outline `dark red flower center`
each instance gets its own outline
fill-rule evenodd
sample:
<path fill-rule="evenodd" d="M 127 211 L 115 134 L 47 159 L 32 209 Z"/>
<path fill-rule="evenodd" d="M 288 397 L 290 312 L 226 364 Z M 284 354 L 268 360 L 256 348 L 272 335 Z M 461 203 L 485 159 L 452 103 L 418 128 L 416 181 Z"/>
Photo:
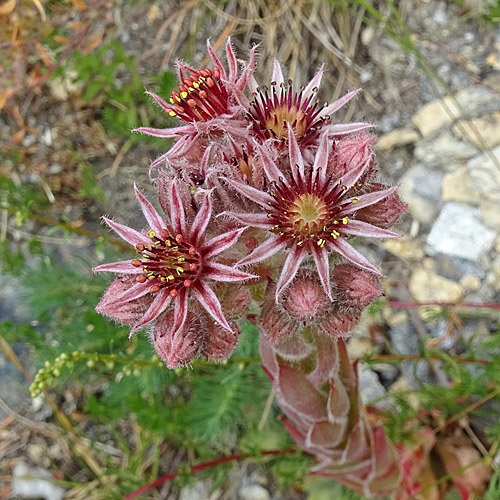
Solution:
<path fill-rule="evenodd" d="M 150 292 L 155 293 L 165 287 L 174 298 L 182 287 L 189 288 L 199 275 L 201 264 L 201 258 L 198 250 L 184 240 L 181 234 L 172 237 L 173 230 L 162 229 L 159 235 L 152 230 L 147 233 L 152 242 L 148 244 L 139 244 L 135 246 L 142 258 L 133 260 L 131 264 L 135 267 L 142 267 L 144 274 L 139 275 L 136 279 L 138 283 L 144 283 L 149 280 L 151 284 Z"/>
<path fill-rule="evenodd" d="M 177 90 L 173 90 L 169 102 L 177 107 L 169 112 L 169 116 L 177 116 L 181 119 L 188 122 L 201 121 L 207 121 L 219 115 L 229 113 L 228 93 L 224 85 L 219 81 L 220 77 L 220 70 L 216 65 L 212 71 L 208 68 L 197 71 L 193 71 L 188 80 L 186 77 Z"/>
<path fill-rule="evenodd" d="M 282 82 L 278 88 L 277 82 L 272 82 L 270 93 L 267 86 L 260 88 L 253 95 L 255 100 L 251 102 L 250 116 L 254 124 L 255 131 L 263 138 L 273 138 L 284 140 L 288 139 L 288 123 L 292 126 L 295 135 L 298 140 L 310 140 L 316 136 L 323 125 L 329 121 L 329 117 L 320 117 L 322 108 L 318 99 L 313 98 L 318 89 L 313 89 L 313 93 L 307 97 L 303 97 L 304 86 L 300 86 L 300 92 L 294 92 L 292 86 L 292 80 L 288 80 L 288 85 Z M 327 106 L 326 101 L 323 106 Z"/>
<path fill-rule="evenodd" d="M 341 180 L 334 182 L 331 177 L 325 184 L 323 188 L 319 189 L 317 183 L 312 184 L 310 172 L 306 183 L 289 180 L 288 187 L 282 179 L 277 182 L 273 180 L 269 194 L 276 200 L 272 204 L 267 216 L 273 224 L 272 232 L 281 236 L 285 236 L 299 246 L 309 243 L 315 242 L 318 246 L 323 247 L 327 241 L 336 240 L 341 234 L 342 228 L 349 224 L 349 217 L 342 215 L 343 207 L 351 204 L 343 204 L 341 199 L 346 189 L 342 184 Z M 353 199 L 352 203 L 356 203 L 358 199 Z"/>

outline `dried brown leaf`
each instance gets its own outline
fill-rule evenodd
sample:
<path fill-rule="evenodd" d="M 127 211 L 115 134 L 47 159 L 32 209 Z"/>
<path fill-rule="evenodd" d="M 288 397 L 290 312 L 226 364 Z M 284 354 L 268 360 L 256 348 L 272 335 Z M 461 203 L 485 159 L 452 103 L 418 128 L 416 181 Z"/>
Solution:
<path fill-rule="evenodd" d="M 16 0 L 7 0 L 7 2 L 3 3 L 0 7 L 0 15 L 7 15 L 13 12 L 14 9 L 16 4 Z"/>

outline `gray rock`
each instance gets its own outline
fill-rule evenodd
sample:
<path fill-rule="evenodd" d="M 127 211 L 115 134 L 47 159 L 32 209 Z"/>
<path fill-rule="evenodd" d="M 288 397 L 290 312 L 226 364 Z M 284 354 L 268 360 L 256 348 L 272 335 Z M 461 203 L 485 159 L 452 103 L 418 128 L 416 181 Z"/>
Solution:
<path fill-rule="evenodd" d="M 476 148 L 456 138 L 449 130 L 446 130 L 439 135 L 417 143 L 414 152 L 415 157 L 418 161 L 428 165 L 440 166 L 444 168 L 448 171 L 453 171 L 459 168 L 462 160 L 467 160 L 477 155 L 479 152 Z"/>
<path fill-rule="evenodd" d="M 386 395 L 386 390 L 379 380 L 377 374 L 372 371 L 369 365 L 360 362 L 358 371 L 360 394 L 361 398 L 364 404 L 367 404 L 377 399 L 382 398 Z M 377 402 L 377 406 L 383 406 L 388 401 Z"/>
<path fill-rule="evenodd" d="M 489 200 L 498 202 L 500 199 L 500 145 L 494 149 L 469 160 L 467 164 L 467 171 L 475 189 L 482 194 Z"/>
<path fill-rule="evenodd" d="M 486 271 L 479 263 L 457 257 L 441 254 L 434 259 L 436 266 L 436 274 L 457 282 L 461 280 L 464 276 L 472 275 L 482 280 L 486 277 Z"/>
<path fill-rule="evenodd" d="M 430 233 L 427 239 L 428 253 L 432 255 L 438 253 L 442 253 L 449 256 L 462 258 L 467 260 L 476 261 L 486 252 L 492 247 L 496 237 L 496 232 L 483 225 L 481 221 L 481 213 L 479 208 L 453 202 L 448 202 L 443 208 L 438 218 L 433 225 Z"/>
<path fill-rule="evenodd" d="M 241 487 L 238 492 L 240 500 L 270 500 L 271 497 L 268 491 L 262 486 L 258 484 L 250 484 Z"/>
<path fill-rule="evenodd" d="M 421 165 L 416 165 L 407 172 L 401 180 L 401 185 L 399 193 L 404 202 L 408 204 L 410 212 L 416 219 L 425 224 L 431 224 L 437 215 L 441 204 L 442 190 L 442 184 L 444 173 L 434 169 Z"/>
<path fill-rule="evenodd" d="M 185 486 L 180 493 L 179 500 L 214 500 L 218 499 L 220 495 L 217 489 L 215 492 L 210 493 L 212 485 L 211 481 L 199 481 Z"/>

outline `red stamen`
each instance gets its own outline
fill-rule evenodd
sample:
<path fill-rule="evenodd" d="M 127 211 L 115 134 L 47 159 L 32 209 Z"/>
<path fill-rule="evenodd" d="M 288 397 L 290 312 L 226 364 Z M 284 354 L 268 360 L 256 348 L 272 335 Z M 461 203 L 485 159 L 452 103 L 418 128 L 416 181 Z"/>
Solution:
<path fill-rule="evenodd" d="M 145 275 L 141 275 L 137 276 L 136 280 L 138 283 L 142 283 L 146 282 L 147 279 Z"/>
<path fill-rule="evenodd" d="M 142 263 L 140 260 L 136 259 L 135 259 L 133 260 L 132 260 L 131 264 L 133 265 L 131 266 L 137 267 L 141 267 Z"/>
<path fill-rule="evenodd" d="M 152 293 L 156 293 L 160 290 L 160 286 L 158 285 L 154 285 L 150 288 L 150 292 Z"/>
<path fill-rule="evenodd" d="M 174 298 L 178 295 L 178 291 L 175 289 L 174 289 L 170 291 L 170 296 Z"/>
<path fill-rule="evenodd" d="M 184 285 L 187 289 L 188 288 L 191 286 L 192 282 L 191 280 L 187 279 L 184 281 Z"/>
<path fill-rule="evenodd" d="M 218 67 L 216 66 L 214 66 L 213 72 L 213 76 L 217 79 L 221 78 L 220 77 L 220 71 Z"/>

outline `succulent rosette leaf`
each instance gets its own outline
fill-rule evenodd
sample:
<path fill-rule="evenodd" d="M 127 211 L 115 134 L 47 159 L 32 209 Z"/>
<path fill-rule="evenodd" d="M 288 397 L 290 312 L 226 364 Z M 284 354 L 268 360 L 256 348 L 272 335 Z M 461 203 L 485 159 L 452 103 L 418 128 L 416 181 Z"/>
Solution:
<path fill-rule="evenodd" d="M 96 272 L 107 271 L 122 275 L 112 283 L 95 310 L 126 324 L 132 324 L 131 336 L 139 329 L 158 319 L 166 310 L 174 306 L 168 322 L 163 318 L 156 326 L 156 334 L 168 334 L 169 338 L 178 342 L 177 334 L 192 335 L 192 325 L 185 328 L 188 315 L 188 303 L 194 299 L 213 321 L 229 332 L 233 331 L 211 286 L 210 282 L 229 283 L 247 280 L 255 276 L 221 263 L 216 260 L 238 240 L 245 228 L 235 229 L 206 240 L 206 231 L 212 215 L 211 194 L 208 190 L 202 196 L 202 202 L 192 223 L 188 224 L 178 184 L 174 181 L 170 184 L 169 209 L 168 217 L 163 218 L 135 186 L 135 192 L 149 227 L 145 234 L 106 218 L 104 220 L 120 237 L 135 247 L 139 254 L 137 258 L 102 265 L 95 268 Z"/>
<path fill-rule="evenodd" d="M 258 146 L 269 189 L 261 190 L 231 179 L 226 180 L 236 191 L 254 202 L 261 209 L 260 213 L 232 213 L 233 217 L 242 223 L 267 230 L 269 237 L 251 253 L 238 262 L 239 266 L 254 264 L 283 251 L 288 252 L 277 284 L 276 293 L 277 297 L 295 276 L 302 262 L 311 254 L 314 260 L 325 292 L 331 299 L 329 281 L 329 254 L 337 254 L 366 270 L 379 274 L 379 270 L 347 241 L 354 236 L 384 238 L 398 235 L 364 220 L 358 214 L 360 209 L 372 206 L 391 196 L 397 187 L 371 191 L 367 188 L 363 194 L 352 194 L 360 191 L 359 185 L 374 159 L 371 149 L 368 154 L 353 155 L 346 171 L 342 176 L 328 175 L 329 145 L 328 134 L 323 134 L 312 165 L 306 165 L 290 124 L 288 124 L 289 136 L 289 150 L 288 161 L 283 169 L 271 159 L 263 148 Z M 365 152 L 366 141 L 360 138 L 358 146 Z"/>

